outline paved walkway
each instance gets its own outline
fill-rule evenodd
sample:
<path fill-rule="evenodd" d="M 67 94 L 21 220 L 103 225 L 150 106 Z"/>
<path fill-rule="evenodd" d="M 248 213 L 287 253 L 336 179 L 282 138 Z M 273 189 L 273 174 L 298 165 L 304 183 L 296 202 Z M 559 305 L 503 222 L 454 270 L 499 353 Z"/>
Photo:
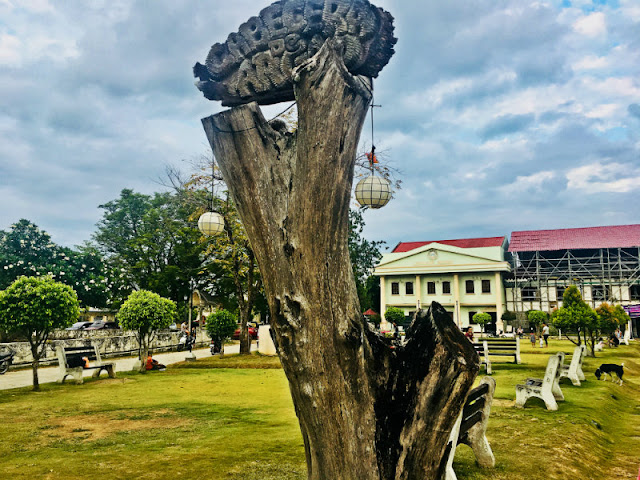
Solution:
<path fill-rule="evenodd" d="M 32 373 L 32 369 L 28 368 L 23 370 L 10 370 L 3 375 L 0 375 L 0 390 L 32 386 L 33 382 Z M 154 359 L 163 364 L 167 365 L 184 361 L 189 352 L 181 351 L 183 352 L 175 352 L 157 353 L 153 355 Z M 59 375 L 59 371 L 58 366 L 47 366 L 38 369 L 38 376 L 40 384 L 55 382 Z M 136 357 L 124 357 L 122 358 L 110 358 L 104 359 L 108 362 L 116 361 L 116 372 L 121 371 L 131 371 L 133 366 L 137 359 Z M 202 358 L 210 356 L 209 348 L 193 350 L 193 352 L 196 358 Z M 239 344 L 225 345 L 225 353 L 239 353 Z M 82 373 L 84 377 L 92 376 L 93 370 L 87 370 Z M 102 371 L 102 376 L 106 378 L 106 373 Z M 252 346 L 252 350 L 255 349 L 255 342 Z M 69 381 L 70 377 L 66 379 Z"/>

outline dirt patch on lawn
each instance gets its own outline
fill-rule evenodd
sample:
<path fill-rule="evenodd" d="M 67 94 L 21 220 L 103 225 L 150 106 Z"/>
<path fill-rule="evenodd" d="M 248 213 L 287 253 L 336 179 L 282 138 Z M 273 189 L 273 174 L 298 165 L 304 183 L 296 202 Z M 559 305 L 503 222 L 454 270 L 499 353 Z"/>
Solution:
<path fill-rule="evenodd" d="M 99 440 L 117 433 L 158 429 L 171 429 L 180 428 L 190 425 L 193 421 L 173 415 L 172 411 L 168 409 L 163 409 L 150 412 L 116 412 L 105 414 L 77 415 L 78 416 L 51 419 L 48 425 L 41 429 L 49 431 L 51 440 L 78 440 L 86 442 Z"/>

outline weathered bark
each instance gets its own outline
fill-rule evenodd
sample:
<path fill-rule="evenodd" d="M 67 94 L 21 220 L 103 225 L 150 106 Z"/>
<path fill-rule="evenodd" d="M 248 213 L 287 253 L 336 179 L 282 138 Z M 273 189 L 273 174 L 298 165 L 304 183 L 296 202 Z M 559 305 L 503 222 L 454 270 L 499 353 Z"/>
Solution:
<path fill-rule="evenodd" d="M 472 347 L 437 303 L 427 313 L 421 312 L 407 332 L 406 346 L 391 345 L 369 330 L 361 314 L 347 246 L 349 205 L 357 145 L 371 95 L 369 79 L 350 75 L 342 61 L 339 44 L 328 41 L 318 54 L 294 71 L 296 100 L 298 104 L 298 128 L 295 134 L 276 132 L 264 119 L 257 104 L 252 103 L 203 119 L 205 130 L 248 235 L 260 269 L 271 312 L 274 337 L 290 387 L 305 445 L 309 479 L 437 479 L 443 474 L 447 440 L 478 369 L 478 359 Z"/>

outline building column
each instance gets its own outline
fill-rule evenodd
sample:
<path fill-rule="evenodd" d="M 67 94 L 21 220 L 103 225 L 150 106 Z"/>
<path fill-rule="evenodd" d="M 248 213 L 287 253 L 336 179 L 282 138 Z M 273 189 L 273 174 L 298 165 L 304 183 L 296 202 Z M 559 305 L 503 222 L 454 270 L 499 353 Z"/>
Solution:
<path fill-rule="evenodd" d="M 461 327 L 460 308 L 459 302 L 460 298 L 459 289 L 459 275 L 454 273 L 453 278 L 453 284 L 454 306 L 454 319 L 456 323 L 459 328 Z"/>
<path fill-rule="evenodd" d="M 496 314 L 497 318 L 496 321 L 496 326 L 498 330 L 505 331 L 504 323 L 501 318 L 504 312 L 503 307 L 503 286 L 500 272 L 495 272 L 496 296 Z"/>
<path fill-rule="evenodd" d="M 417 300 L 416 301 L 416 306 L 418 312 L 422 307 L 421 296 L 421 277 L 420 275 L 416 275 L 415 282 L 416 287 L 415 291 Z"/>
<path fill-rule="evenodd" d="M 380 307 L 381 311 L 379 312 L 382 320 L 382 322 L 386 322 L 384 315 L 384 313 L 386 309 L 386 294 L 385 277 L 381 275 L 380 280 Z"/>

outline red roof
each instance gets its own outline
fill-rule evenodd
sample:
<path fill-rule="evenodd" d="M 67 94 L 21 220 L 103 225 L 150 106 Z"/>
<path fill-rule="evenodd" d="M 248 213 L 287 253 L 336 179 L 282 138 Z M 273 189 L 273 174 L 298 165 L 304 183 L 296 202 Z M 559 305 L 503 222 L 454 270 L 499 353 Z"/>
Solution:
<path fill-rule="evenodd" d="M 401 253 L 410 251 L 432 243 L 436 243 L 463 248 L 499 247 L 503 245 L 505 238 L 504 236 L 500 237 L 492 237 L 478 238 L 462 239 L 444 240 L 420 242 L 402 242 L 397 245 L 391 253 Z"/>
<path fill-rule="evenodd" d="M 550 251 L 574 249 L 621 248 L 640 247 L 640 225 L 624 225 L 620 226 L 610 226 L 548 230 L 512 232 L 509 251 L 514 252 L 537 251 Z"/>
<path fill-rule="evenodd" d="M 363 313 L 363 315 L 367 316 L 376 315 L 378 314 L 370 308 L 368 310 Z"/>

